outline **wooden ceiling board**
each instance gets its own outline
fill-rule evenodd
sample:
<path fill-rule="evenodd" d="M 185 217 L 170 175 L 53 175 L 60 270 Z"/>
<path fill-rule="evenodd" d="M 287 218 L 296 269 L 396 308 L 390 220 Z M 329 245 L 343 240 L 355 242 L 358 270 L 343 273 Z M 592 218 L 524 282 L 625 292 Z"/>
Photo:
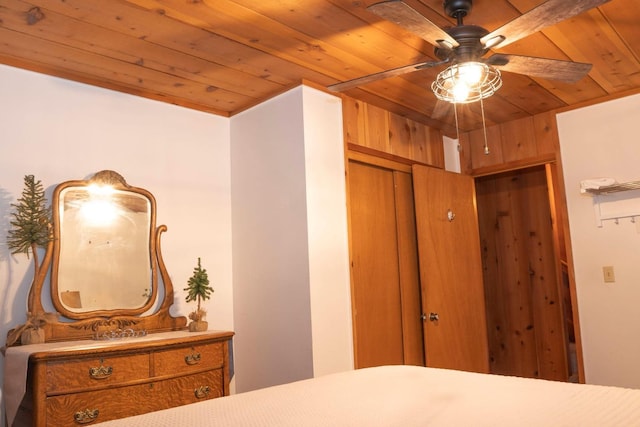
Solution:
<path fill-rule="evenodd" d="M 271 56 L 264 55 L 259 51 L 202 29 L 169 18 L 159 11 L 151 13 L 136 6 L 132 6 L 118 1 L 82 0 L 51 1 L 47 0 L 38 3 L 55 12 L 74 20 L 113 31 L 147 43 L 135 50 L 140 57 L 153 45 L 169 49 L 167 55 L 171 58 L 171 52 L 183 53 L 205 61 L 225 67 L 285 86 L 299 80 L 299 76 L 292 71 L 290 78 L 271 78 L 267 71 L 276 62 L 278 67 L 283 67 L 282 61 L 273 61 Z M 255 62 L 254 58 L 265 59 L 270 61 Z M 179 63 L 180 57 L 176 55 L 175 62 Z M 125 46 L 129 48 L 133 50 L 133 46 Z"/>
<path fill-rule="evenodd" d="M 94 25 L 84 23 L 49 10 L 43 10 L 47 17 L 35 25 L 25 26 L 16 25 L 15 19 L 5 20 L 5 27 L 37 37 L 43 32 L 47 33 L 48 39 L 62 47 L 66 46 L 81 51 L 90 52 L 128 64 L 133 64 L 174 77 L 176 85 L 189 84 L 189 81 L 205 85 L 208 92 L 220 89 L 253 99 L 259 99 L 266 93 L 281 90 L 281 85 L 241 71 L 231 69 L 222 65 L 167 48 L 161 45 L 150 43 L 141 38 L 134 37 Z M 18 14 L 14 13 L 9 16 L 14 19 Z M 145 56 L 139 56 L 142 51 Z"/>
<path fill-rule="evenodd" d="M 0 62 L 19 67 L 226 116 L 233 115 L 305 81 L 319 87 L 419 62 L 436 60 L 433 47 L 416 35 L 379 17 L 365 8 L 378 0 L 3 0 L 0 4 Z M 640 0 L 612 0 L 602 6 L 532 34 L 504 47 L 499 52 L 591 63 L 594 67 L 587 77 L 574 84 L 564 83 L 503 72 L 503 87 L 484 103 L 485 122 L 489 125 L 622 95 L 640 92 Z M 431 82 L 444 65 L 364 85 L 346 92 L 350 96 L 440 129 L 449 135 L 455 134 L 455 117 L 451 106 L 442 106 L 430 89 Z M 464 23 L 478 25 L 492 31 L 540 4 L 544 0 L 475 0 L 470 15 L 464 18 Z M 455 20 L 444 15 L 442 0 L 404 0 L 440 28 L 455 26 Z M 459 124 L 464 131 L 482 127 L 482 111 L 478 103 L 459 107 Z"/>

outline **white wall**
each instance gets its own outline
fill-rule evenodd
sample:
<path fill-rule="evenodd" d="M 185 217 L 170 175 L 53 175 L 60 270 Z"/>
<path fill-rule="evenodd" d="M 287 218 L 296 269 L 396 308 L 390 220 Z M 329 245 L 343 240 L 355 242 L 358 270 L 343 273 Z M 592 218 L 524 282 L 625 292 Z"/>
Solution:
<path fill-rule="evenodd" d="M 343 142 L 340 100 L 310 88 L 299 87 L 270 100 L 231 119 L 233 250 L 236 386 L 239 392 L 353 368 L 349 287 Z"/>
<path fill-rule="evenodd" d="M 302 87 L 305 135 L 305 167 L 309 252 L 310 286 L 314 377 L 354 368 L 351 304 L 345 174 L 342 115 L 341 99 L 307 87 Z"/>
<path fill-rule="evenodd" d="M 452 172 L 461 173 L 460 152 L 460 147 L 458 139 L 453 139 L 443 135 L 443 146 L 444 152 L 445 170 Z"/>
<path fill-rule="evenodd" d="M 24 175 L 33 174 L 45 185 L 49 200 L 54 186 L 66 180 L 86 178 L 103 169 L 112 169 L 123 175 L 129 184 L 147 189 L 157 198 L 157 224 L 167 224 L 168 230 L 163 236 L 163 255 L 176 290 L 175 314 L 186 315 L 194 307 L 185 303 L 183 290 L 200 256 L 215 290 L 212 299 L 205 303 L 211 329 L 233 329 L 231 255 L 230 164 L 229 119 L 0 65 L 0 346 L 4 344 L 8 330 L 24 322 L 26 315 L 26 298 L 32 277 L 31 260 L 22 255 L 10 255 L 6 246 L 6 236 L 9 224 L 10 205 L 22 194 Z M 3 378 L 3 360 L 0 356 L 0 384 Z"/>
<path fill-rule="evenodd" d="M 592 178 L 611 177 L 620 182 L 640 180 L 640 142 L 638 138 L 638 120 L 640 116 L 640 94 L 560 114 L 557 118 L 565 183 L 576 278 L 577 295 L 584 354 L 586 382 L 640 388 L 640 333 L 640 229 L 628 219 L 620 220 L 618 225 L 611 221 L 605 221 L 600 229 L 595 225 L 594 198 L 580 193 L 580 181 Z M 616 283 L 604 283 L 602 266 L 614 266 Z M 640 198 L 640 192 L 635 191 L 624 196 Z"/>

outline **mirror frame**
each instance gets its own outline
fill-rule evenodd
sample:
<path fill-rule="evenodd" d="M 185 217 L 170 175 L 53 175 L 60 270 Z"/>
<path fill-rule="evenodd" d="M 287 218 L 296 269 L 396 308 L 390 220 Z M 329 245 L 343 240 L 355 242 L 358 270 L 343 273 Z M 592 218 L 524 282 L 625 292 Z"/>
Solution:
<path fill-rule="evenodd" d="M 85 180 L 66 181 L 58 185 L 54 192 L 52 202 L 53 234 L 54 239 L 53 252 L 53 260 L 51 276 L 51 296 L 54 307 L 62 315 L 71 319 L 84 319 L 99 316 L 128 315 L 136 315 L 144 313 L 154 305 L 158 294 L 157 261 L 153 255 L 156 251 L 154 235 L 156 216 L 156 202 L 154 196 L 147 190 L 128 185 L 123 177 L 114 171 L 107 170 L 96 173 L 92 178 Z M 145 304 L 137 308 L 105 309 L 86 311 L 70 311 L 61 300 L 59 289 L 59 273 L 61 249 L 63 234 L 61 219 L 61 211 L 65 206 L 65 201 L 60 199 L 65 190 L 71 188 L 85 189 L 93 185 L 109 186 L 118 191 L 131 193 L 142 196 L 149 202 L 149 239 L 147 243 L 150 269 L 149 273 L 151 292 L 150 296 Z"/>
<path fill-rule="evenodd" d="M 108 310 L 92 311 L 84 313 L 73 313 L 74 317 L 64 308 L 57 294 L 57 279 L 53 278 L 57 271 L 57 261 L 53 263 L 54 256 L 59 256 L 59 248 L 55 250 L 60 235 L 59 222 L 54 219 L 52 232 L 53 238 L 47 246 L 42 265 L 34 278 L 29 295 L 33 298 L 32 310 L 29 316 L 38 319 L 42 319 L 46 342 L 65 341 L 75 339 L 91 339 L 106 332 L 125 329 L 143 330 L 147 333 L 181 330 L 186 329 L 187 321 L 186 316 L 173 316 L 169 311 L 174 302 L 173 285 L 162 257 L 161 246 L 161 235 L 168 230 L 166 225 L 156 226 L 156 208 L 155 199 L 149 191 L 139 188 L 129 186 L 121 175 L 111 170 L 102 170 L 88 180 L 67 181 L 58 185 L 54 191 L 54 197 L 52 205 L 54 217 L 59 206 L 58 198 L 61 190 L 71 186 L 86 185 L 97 180 L 115 183 L 115 187 L 145 195 L 151 202 L 150 234 L 149 251 L 152 270 L 152 296 L 145 306 L 138 309 Z M 57 313 L 46 312 L 42 303 L 43 289 L 50 270 L 50 296 Z M 160 285 L 165 292 L 161 302 L 157 299 L 161 296 Z M 154 306 L 158 306 L 154 312 L 147 313 Z"/>

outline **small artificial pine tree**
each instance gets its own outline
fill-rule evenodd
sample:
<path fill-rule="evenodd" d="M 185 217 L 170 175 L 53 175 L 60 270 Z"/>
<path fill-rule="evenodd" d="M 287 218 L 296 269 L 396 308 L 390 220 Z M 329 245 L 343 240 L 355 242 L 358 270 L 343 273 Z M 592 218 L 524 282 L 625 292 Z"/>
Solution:
<path fill-rule="evenodd" d="M 8 231 L 7 244 L 13 254 L 24 253 L 29 257 L 29 252 L 33 253 L 35 268 L 36 273 L 39 267 L 39 262 L 37 252 L 37 247 L 46 247 L 48 243 L 52 240 L 51 231 L 51 209 L 46 206 L 46 200 L 44 194 L 44 190 L 40 180 L 36 181 L 33 175 L 26 175 L 24 178 L 25 187 L 17 204 L 10 204 L 16 210 L 11 214 L 13 218 L 10 222 L 12 228 Z"/>
<path fill-rule="evenodd" d="M 190 318 L 195 321 L 199 321 L 202 320 L 203 310 L 201 308 L 201 301 L 209 299 L 214 290 L 213 288 L 209 286 L 209 281 L 207 271 L 201 267 L 201 260 L 199 257 L 197 267 L 194 268 L 193 276 L 188 281 L 188 287 L 183 289 L 188 292 L 186 298 L 186 302 L 197 301 L 197 309 Z"/>
<path fill-rule="evenodd" d="M 29 252 L 33 253 L 34 263 L 34 280 L 41 273 L 37 251 L 37 247 L 46 247 L 53 238 L 51 231 L 51 209 L 47 207 L 43 187 L 40 181 L 36 181 L 33 175 L 25 175 L 24 180 L 25 187 L 17 204 L 10 204 L 16 210 L 11 214 L 13 218 L 10 222 L 12 228 L 8 231 L 7 240 L 7 245 L 13 254 L 24 253 L 29 257 Z M 35 287 L 33 282 L 28 295 L 27 308 L 27 322 L 23 325 L 10 331 L 7 337 L 7 347 L 12 345 L 20 339 L 25 343 L 21 335 L 31 329 L 37 330 L 46 322 L 47 314 L 34 313 L 35 297 Z M 44 335 L 38 335 L 42 341 L 44 341 Z"/>

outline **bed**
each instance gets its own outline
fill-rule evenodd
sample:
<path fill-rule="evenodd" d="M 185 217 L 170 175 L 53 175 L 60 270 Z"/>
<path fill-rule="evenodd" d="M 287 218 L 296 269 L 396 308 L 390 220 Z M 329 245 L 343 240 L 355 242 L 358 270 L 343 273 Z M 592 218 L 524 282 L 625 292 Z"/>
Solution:
<path fill-rule="evenodd" d="M 199 426 L 251 427 L 258 426 L 299 427 L 396 426 L 400 427 L 423 426 L 614 426 L 640 426 L 640 390 L 603 386 L 567 383 L 412 366 L 384 366 L 339 373 L 229 396 L 134 417 L 97 424 L 101 427 L 166 427 Z"/>

